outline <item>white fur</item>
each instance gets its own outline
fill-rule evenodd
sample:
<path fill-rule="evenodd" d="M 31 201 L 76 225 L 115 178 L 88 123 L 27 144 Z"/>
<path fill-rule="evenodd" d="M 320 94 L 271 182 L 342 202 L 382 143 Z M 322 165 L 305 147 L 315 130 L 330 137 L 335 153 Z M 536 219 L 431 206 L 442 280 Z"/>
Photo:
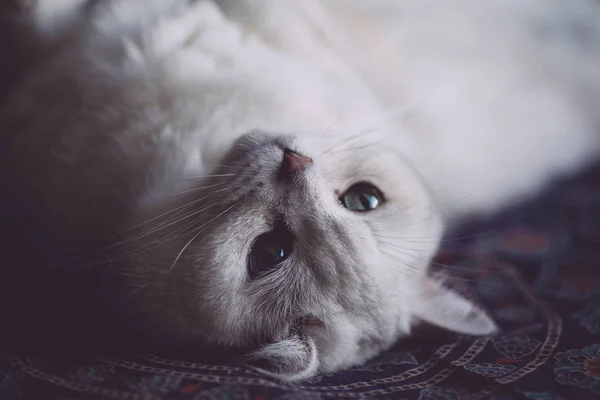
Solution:
<path fill-rule="evenodd" d="M 71 232 L 106 223 L 112 228 L 127 228 L 114 259 L 136 287 L 131 304 L 163 333 L 185 340 L 258 348 L 253 357 L 270 360 L 270 375 L 293 381 L 366 361 L 408 333 L 414 320 L 423 320 L 466 334 L 490 334 L 496 327 L 484 311 L 425 275 L 442 233 L 442 219 L 451 224 L 468 214 L 488 213 L 535 193 L 553 177 L 578 170 L 600 153 L 600 6 L 591 0 L 316 0 L 221 0 L 189 2 L 182 0 L 111 0 L 86 9 L 81 2 L 38 0 L 31 14 L 41 38 L 64 43 L 61 51 L 42 64 L 3 111 L 4 124 L 21 127 L 4 138 L 17 156 L 14 161 L 46 210 L 44 217 L 51 233 L 61 227 Z M 297 241 L 294 256 L 282 269 L 262 279 L 249 280 L 246 263 L 253 238 L 271 229 L 276 213 L 283 214 Z M 378 185 L 387 197 L 386 207 L 357 216 L 340 206 L 335 197 L 363 179 Z M 281 165 L 282 145 L 310 156 L 314 162 L 294 184 L 283 188 L 271 176 Z M 123 219 L 106 220 L 108 199 L 133 201 L 134 207 L 118 209 Z M 51 106 L 42 100 L 55 93 Z M 272 135 L 248 133 L 257 129 Z"/>

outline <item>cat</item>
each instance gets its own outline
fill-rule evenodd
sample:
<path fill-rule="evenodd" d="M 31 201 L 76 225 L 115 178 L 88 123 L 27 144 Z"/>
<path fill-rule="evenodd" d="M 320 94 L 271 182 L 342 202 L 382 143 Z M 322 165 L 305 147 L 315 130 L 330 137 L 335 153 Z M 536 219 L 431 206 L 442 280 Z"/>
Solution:
<path fill-rule="evenodd" d="M 158 335 L 179 341 L 251 349 L 247 360 L 267 375 L 291 382 L 361 364 L 390 347 L 421 321 L 467 335 L 491 335 L 498 328 L 487 312 L 427 272 L 445 230 L 472 216 L 484 216 L 532 196 L 557 177 L 577 172 L 600 154 L 600 4 L 591 0 L 326 0 L 112 0 L 96 1 L 40 0 L 26 2 L 18 25 L 32 36 L 40 56 L 8 98 L 0 114 L 3 170 L 11 172 L 14 204 L 34 204 L 25 212 L 43 241 L 65 249 L 108 239 L 100 248 L 107 261 L 96 268 L 116 267 L 130 285 L 126 306 Z"/>

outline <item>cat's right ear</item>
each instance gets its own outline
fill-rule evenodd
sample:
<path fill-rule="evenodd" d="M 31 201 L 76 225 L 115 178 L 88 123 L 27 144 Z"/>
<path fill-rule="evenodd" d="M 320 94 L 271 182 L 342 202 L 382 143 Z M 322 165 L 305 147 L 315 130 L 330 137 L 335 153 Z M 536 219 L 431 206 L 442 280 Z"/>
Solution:
<path fill-rule="evenodd" d="M 497 332 L 498 328 L 492 319 L 488 316 L 486 312 L 461 295 L 445 287 L 439 282 L 429 277 L 421 279 L 419 290 L 419 300 L 416 315 L 419 319 L 445 329 L 456 332 L 469 335 L 488 335 Z"/>
<path fill-rule="evenodd" d="M 317 373 L 318 365 L 318 354 L 317 349 L 312 339 L 299 333 L 294 333 L 290 337 L 265 345 L 247 357 L 247 366 L 264 374 L 286 382 L 290 382 L 302 380 L 311 377 Z"/>

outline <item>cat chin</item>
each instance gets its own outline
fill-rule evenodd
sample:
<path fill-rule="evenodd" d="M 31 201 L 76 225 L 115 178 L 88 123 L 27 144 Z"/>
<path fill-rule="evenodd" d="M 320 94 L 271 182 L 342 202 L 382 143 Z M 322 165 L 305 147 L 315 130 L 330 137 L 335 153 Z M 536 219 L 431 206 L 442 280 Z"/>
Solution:
<path fill-rule="evenodd" d="M 317 322 L 292 330 L 284 337 L 262 347 L 247 357 L 247 366 L 269 376 L 288 382 L 302 381 L 319 374 L 327 374 L 350 368 L 364 363 L 392 347 L 398 340 L 411 334 L 412 326 L 417 323 L 424 322 L 447 330 L 469 335 L 485 336 L 494 334 L 499 330 L 486 311 L 457 293 L 447 289 L 440 282 L 424 276 L 418 283 L 419 289 L 416 300 L 419 304 L 414 307 L 414 313 L 400 315 L 396 325 L 390 326 L 388 317 L 386 328 L 382 332 L 381 327 L 374 334 L 373 323 L 344 317 L 336 318 L 329 327 Z"/>
<path fill-rule="evenodd" d="M 399 339 L 410 334 L 410 319 L 405 316 L 394 329 L 388 330 L 385 335 L 381 336 L 381 331 L 375 334 L 377 323 L 362 321 L 344 316 L 337 316 L 326 323 L 314 317 L 303 318 L 289 331 L 285 335 L 274 341 L 261 347 L 246 357 L 246 366 L 259 372 L 280 380 L 288 382 L 302 381 L 317 375 L 332 373 L 362 364 L 388 349 Z"/>

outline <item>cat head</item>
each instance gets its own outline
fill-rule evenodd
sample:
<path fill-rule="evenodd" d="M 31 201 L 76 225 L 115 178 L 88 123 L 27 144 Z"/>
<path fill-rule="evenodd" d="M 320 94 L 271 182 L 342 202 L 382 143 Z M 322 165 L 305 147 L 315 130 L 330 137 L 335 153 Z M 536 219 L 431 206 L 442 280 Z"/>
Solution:
<path fill-rule="evenodd" d="M 301 137 L 252 132 L 239 138 L 209 176 L 179 195 L 176 203 L 166 202 L 140 217 L 136 243 L 143 248 L 127 268 L 136 289 L 131 297 L 136 305 L 164 333 L 184 340 L 255 349 L 249 359 L 264 371 L 282 379 L 295 380 L 361 363 L 392 345 L 400 337 L 408 334 L 414 320 L 422 320 L 465 334 L 488 334 L 495 329 L 493 322 L 480 309 L 427 276 L 428 265 L 437 248 L 442 232 L 440 217 L 418 177 L 393 148 L 380 145 L 351 147 L 342 142 L 323 150 L 323 141 L 306 140 Z M 345 151 L 331 150 L 340 144 Z"/>

